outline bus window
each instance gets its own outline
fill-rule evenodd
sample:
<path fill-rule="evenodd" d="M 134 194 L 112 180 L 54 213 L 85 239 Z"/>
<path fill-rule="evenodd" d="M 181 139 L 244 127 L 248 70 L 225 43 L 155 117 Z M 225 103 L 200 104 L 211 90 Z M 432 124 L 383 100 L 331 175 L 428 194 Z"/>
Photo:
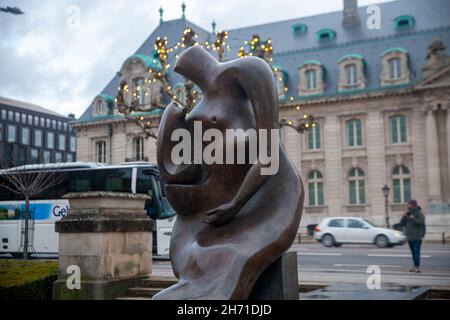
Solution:
<path fill-rule="evenodd" d="M 131 169 L 127 168 L 122 169 L 102 169 L 78 171 L 74 171 L 70 173 L 70 192 L 79 192 L 100 191 L 123 192 L 131 192 Z"/>
<path fill-rule="evenodd" d="M 158 218 L 161 219 L 167 219 L 174 216 L 176 213 L 170 205 L 166 197 L 165 197 L 163 192 L 164 188 L 163 184 L 162 184 L 159 176 L 154 176 L 153 182 L 154 186 L 155 193 L 157 193 L 159 201 L 160 208 L 161 208 Z"/>
<path fill-rule="evenodd" d="M 175 213 L 169 204 L 162 191 L 161 185 L 159 177 L 154 169 L 150 169 L 138 168 L 136 188 L 136 193 L 143 193 L 148 194 L 150 189 L 152 193 L 153 203 L 154 204 L 151 210 L 156 210 L 155 214 L 157 219 L 166 219 L 171 217 L 175 215 Z M 148 211 L 151 216 L 154 211 Z"/>

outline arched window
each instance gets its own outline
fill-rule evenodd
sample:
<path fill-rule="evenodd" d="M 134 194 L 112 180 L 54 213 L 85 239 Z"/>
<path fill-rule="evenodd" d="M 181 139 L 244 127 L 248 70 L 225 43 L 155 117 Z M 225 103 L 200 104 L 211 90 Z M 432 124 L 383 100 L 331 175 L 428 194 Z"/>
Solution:
<path fill-rule="evenodd" d="M 397 57 L 388 60 L 390 81 L 391 80 L 397 80 L 402 78 L 403 76 L 402 74 L 401 59 Z"/>
<path fill-rule="evenodd" d="M 392 180 L 393 186 L 394 203 L 405 203 L 411 199 L 411 183 L 410 172 L 408 168 L 402 165 L 394 168 Z"/>
<path fill-rule="evenodd" d="M 307 179 L 308 185 L 309 206 L 320 206 L 324 204 L 323 178 L 322 174 L 319 171 L 315 170 L 311 172 L 310 172 Z"/>
<path fill-rule="evenodd" d="M 363 146 L 362 131 L 362 121 L 359 119 L 353 119 L 348 121 L 347 122 L 347 132 L 348 146 L 351 147 Z"/>
<path fill-rule="evenodd" d="M 306 89 L 309 90 L 313 90 L 317 88 L 317 75 L 316 70 L 308 70 L 305 72 L 306 80 Z"/>
<path fill-rule="evenodd" d="M 409 66 L 409 55 L 407 50 L 403 48 L 392 48 L 384 51 L 381 55 L 381 63 L 382 67 L 381 78 L 381 85 L 384 86 L 404 84 L 409 83 L 411 76 L 411 72 Z"/>
<path fill-rule="evenodd" d="M 366 201 L 365 196 L 365 174 L 360 168 L 355 168 L 350 171 L 348 179 L 349 181 L 349 201 L 351 205 L 358 205 L 365 204 Z"/>
<path fill-rule="evenodd" d="M 345 66 L 346 82 L 346 84 L 352 86 L 352 85 L 356 85 L 358 82 L 358 75 L 357 68 L 356 64 L 352 63 Z"/>
<path fill-rule="evenodd" d="M 407 141 L 407 133 L 406 116 L 402 115 L 391 116 L 390 123 L 391 143 L 394 144 L 406 143 Z"/>
<path fill-rule="evenodd" d="M 299 79 L 298 94 L 299 96 L 306 95 L 318 95 L 324 93 L 325 89 L 325 79 L 326 71 L 324 67 L 320 61 L 314 60 L 309 60 L 301 64 L 299 68 Z"/>
<path fill-rule="evenodd" d="M 185 104 L 186 103 L 185 98 L 186 100 L 185 88 L 183 84 L 176 84 L 175 86 L 174 93 L 177 101 L 183 104 Z"/>
<path fill-rule="evenodd" d="M 138 78 L 134 80 L 134 89 L 136 94 L 136 98 L 139 104 L 141 105 L 145 103 L 145 96 L 144 79 L 142 78 Z"/>
<path fill-rule="evenodd" d="M 101 141 L 97 141 L 95 144 L 96 156 L 96 161 L 100 163 L 106 163 L 106 141 L 102 140 Z"/>
<path fill-rule="evenodd" d="M 137 161 L 142 161 L 144 158 L 144 138 L 140 137 L 135 137 L 133 140 L 133 152 L 134 160 Z"/>
<path fill-rule="evenodd" d="M 320 124 L 318 123 L 313 124 L 308 130 L 307 136 L 308 138 L 308 149 L 311 150 L 317 150 L 321 149 L 321 135 Z"/>

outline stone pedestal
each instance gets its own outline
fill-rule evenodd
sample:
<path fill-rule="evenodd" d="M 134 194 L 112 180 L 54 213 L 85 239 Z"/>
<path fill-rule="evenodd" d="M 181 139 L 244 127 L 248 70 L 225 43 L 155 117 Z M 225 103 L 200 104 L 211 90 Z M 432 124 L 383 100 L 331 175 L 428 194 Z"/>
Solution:
<path fill-rule="evenodd" d="M 266 270 L 261 276 L 255 285 L 253 290 L 248 300 L 299 300 L 298 272 L 297 253 L 295 252 L 286 252 L 270 266 Z"/>
<path fill-rule="evenodd" d="M 53 299 L 94 299 L 98 300 L 111 299 L 125 294 L 128 288 L 138 285 L 141 279 L 147 277 L 152 272 L 152 239 L 153 221 L 147 215 L 144 209 L 145 200 L 150 198 L 146 195 L 137 195 L 125 193 L 103 192 L 89 192 L 85 193 L 74 193 L 64 196 L 69 199 L 70 211 L 68 215 L 56 223 L 55 228 L 59 235 L 59 261 L 58 278 L 53 287 Z M 69 288 L 75 284 L 77 275 L 73 274 L 74 270 L 80 270 L 81 288 Z"/>

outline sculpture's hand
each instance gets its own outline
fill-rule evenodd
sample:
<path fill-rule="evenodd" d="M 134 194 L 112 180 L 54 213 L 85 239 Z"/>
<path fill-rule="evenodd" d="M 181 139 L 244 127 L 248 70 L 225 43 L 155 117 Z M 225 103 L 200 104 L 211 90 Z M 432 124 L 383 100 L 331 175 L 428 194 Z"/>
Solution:
<path fill-rule="evenodd" d="M 218 207 L 207 212 L 206 211 L 206 215 L 207 217 L 202 221 L 204 222 L 215 226 L 219 226 L 224 224 L 232 220 L 239 210 L 239 208 L 232 202 L 225 204 Z"/>

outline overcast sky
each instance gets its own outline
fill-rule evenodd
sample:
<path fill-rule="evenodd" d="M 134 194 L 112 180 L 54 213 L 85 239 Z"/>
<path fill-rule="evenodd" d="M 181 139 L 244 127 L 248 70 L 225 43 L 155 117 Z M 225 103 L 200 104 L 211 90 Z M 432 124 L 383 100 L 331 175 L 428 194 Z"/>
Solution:
<path fill-rule="evenodd" d="M 165 21 L 181 17 L 181 0 L 0 0 L 0 7 L 16 6 L 26 13 L 22 15 L 14 15 L 0 12 L 0 96 L 21 100 L 40 105 L 63 114 L 74 113 L 78 118 L 92 100 L 107 84 L 118 70 L 125 59 L 136 51 L 159 23 L 158 7 L 163 6 Z M 213 18 L 217 23 L 217 29 L 233 29 L 239 27 L 295 18 L 342 9 L 343 0 L 218 0 L 186 0 L 186 19 L 210 31 Z M 389 1 L 387 0 L 359 0 L 359 6 Z"/>

